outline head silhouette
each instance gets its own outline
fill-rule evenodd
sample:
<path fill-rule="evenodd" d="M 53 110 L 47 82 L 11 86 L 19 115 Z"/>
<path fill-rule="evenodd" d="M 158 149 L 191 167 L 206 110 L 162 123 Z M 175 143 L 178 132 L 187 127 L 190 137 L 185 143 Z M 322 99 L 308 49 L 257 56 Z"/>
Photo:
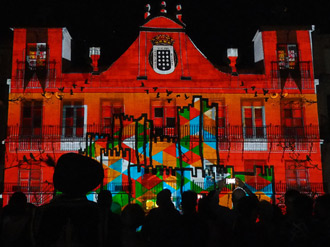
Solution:
<path fill-rule="evenodd" d="M 97 161 L 89 157 L 74 153 L 66 153 L 61 156 L 58 160 L 53 175 L 54 187 L 58 190 L 68 195 L 74 196 L 78 196 L 85 195 L 90 191 L 97 187 L 103 179 L 104 173 L 102 165 Z"/>
<path fill-rule="evenodd" d="M 239 187 L 237 188 L 233 191 L 232 196 L 233 207 L 236 208 L 237 208 L 237 203 L 238 205 L 239 200 L 245 197 L 246 197 L 246 192 L 241 188 Z"/>
<path fill-rule="evenodd" d="M 98 194 L 97 201 L 98 205 L 102 207 L 111 208 L 112 202 L 112 193 L 108 190 L 103 190 Z"/>
<path fill-rule="evenodd" d="M 22 192 L 15 192 L 10 198 L 8 204 L 8 205 L 12 210 L 13 212 L 20 213 L 24 212 L 26 208 L 27 204 L 27 199 L 26 195 Z"/>
<path fill-rule="evenodd" d="M 123 225 L 131 229 L 135 229 L 140 226 L 144 223 L 145 215 L 145 213 L 141 206 L 137 204 L 128 204 L 123 210 L 121 214 L 121 218 Z"/>
<path fill-rule="evenodd" d="M 286 214 L 289 215 L 292 213 L 293 207 L 293 202 L 300 194 L 300 192 L 294 189 L 290 189 L 286 191 L 285 196 L 285 202 L 286 210 Z"/>
<path fill-rule="evenodd" d="M 197 193 L 193 191 L 185 191 L 182 195 L 182 209 L 184 213 L 187 212 L 194 212 L 196 211 L 197 199 Z"/>
<path fill-rule="evenodd" d="M 157 194 L 156 204 L 157 202 L 157 204 L 160 208 L 165 207 L 173 206 L 173 204 L 171 198 L 171 194 L 170 190 L 166 189 L 163 189 L 162 191 Z"/>

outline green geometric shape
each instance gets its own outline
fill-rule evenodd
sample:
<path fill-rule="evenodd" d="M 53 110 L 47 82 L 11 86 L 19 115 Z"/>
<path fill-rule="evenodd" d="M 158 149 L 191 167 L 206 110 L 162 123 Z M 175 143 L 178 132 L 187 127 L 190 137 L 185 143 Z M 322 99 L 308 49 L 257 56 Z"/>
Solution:
<path fill-rule="evenodd" d="M 245 182 L 245 175 L 239 175 L 241 174 L 234 176 L 240 179 L 244 182 Z"/>
<path fill-rule="evenodd" d="M 113 198 L 113 202 L 118 203 L 122 208 L 127 205 L 129 204 L 128 198 L 129 198 L 127 193 L 123 191 L 120 191 L 120 192 L 114 195 L 113 194 L 112 200 Z"/>
<path fill-rule="evenodd" d="M 143 141 L 139 141 L 141 140 L 137 141 L 137 145 L 138 149 L 144 146 L 145 142 Z"/>
<path fill-rule="evenodd" d="M 190 150 L 192 151 L 192 152 L 198 155 L 200 155 L 200 145 L 197 146 Z"/>
<path fill-rule="evenodd" d="M 190 117 L 190 113 L 188 109 L 184 109 L 184 111 L 183 112 L 179 111 L 179 115 L 189 120 Z"/>
<path fill-rule="evenodd" d="M 143 133 L 145 131 L 144 127 L 145 126 L 139 123 L 137 123 L 137 135 L 139 135 Z"/>
<path fill-rule="evenodd" d="M 136 181 L 135 182 L 135 197 L 138 198 L 147 192 L 147 190 L 140 182 Z"/>
<path fill-rule="evenodd" d="M 180 145 L 186 149 L 190 150 L 190 142 L 186 141 L 188 142 L 181 142 Z"/>
<path fill-rule="evenodd" d="M 209 107 L 208 108 L 207 103 L 204 99 L 202 102 L 202 107 L 203 105 L 202 110 L 204 112 L 205 112 L 211 109 L 213 107 Z"/>
<path fill-rule="evenodd" d="M 270 182 L 274 181 L 273 180 L 273 177 L 271 176 L 266 176 L 268 175 L 264 176 L 260 174 L 257 176 L 261 177 L 266 180 Z"/>
<path fill-rule="evenodd" d="M 194 192 L 199 193 L 204 190 L 199 186 L 193 182 L 191 180 L 191 188 L 192 188 Z"/>
<path fill-rule="evenodd" d="M 185 168 L 190 166 L 191 165 L 183 161 L 182 162 L 182 167 Z"/>

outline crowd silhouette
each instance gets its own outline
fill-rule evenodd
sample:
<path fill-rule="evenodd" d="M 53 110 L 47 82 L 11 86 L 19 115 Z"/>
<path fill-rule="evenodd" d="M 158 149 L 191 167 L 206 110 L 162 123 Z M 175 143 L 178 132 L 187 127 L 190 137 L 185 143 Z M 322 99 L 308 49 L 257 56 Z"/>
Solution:
<path fill-rule="evenodd" d="M 325 194 L 313 199 L 307 195 L 296 190 L 288 190 L 285 194 L 285 213 L 276 205 L 264 200 L 260 201 L 241 180 L 236 179 L 236 187 L 232 195 L 233 209 L 219 205 L 219 194 L 225 185 L 224 179 L 218 183 L 218 189 L 210 192 L 204 197 L 199 199 L 195 191 L 186 191 L 182 193 L 182 199 L 180 210 L 176 209 L 171 199 L 171 191 L 165 188 L 157 194 L 157 207 L 145 212 L 139 204 L 129 204 L 118 214 L 111 211 L 112 195 L 109 190 L 101 190 L 97 197 L 97 202 L 88 201 L 86 197 L 87 192 L 95 188 L 103 178 L 102 166 L 95 160 L 76 154 L 67 154 L 60 157 L 54 172 L 54 187 L 63 193 L 54 198 L 50 203 L 37 207 L 27 202 L 27 196 L 21 192 L 15 192 L 11 197 L 8 204 L 2 208 L 0 216 L 0 246 L 7 247 L 25 246 L 32 247 L 75 246 L 102 247 L 108 246 L 123 247 L 167 247 L 185 246 L 189 247 L 202 246 L 210 247 L 221 246 L 231 247 L 242 246 L 311 246 L 315 247 L 326 246 L 330 243 L 330 194 Z M 86 179 L 81 181 L 84 175 L 87 171 Z M 79 172 L 75 169 L 79 166 Z M 87 175 L 94 177 L 88 178 Z"/>

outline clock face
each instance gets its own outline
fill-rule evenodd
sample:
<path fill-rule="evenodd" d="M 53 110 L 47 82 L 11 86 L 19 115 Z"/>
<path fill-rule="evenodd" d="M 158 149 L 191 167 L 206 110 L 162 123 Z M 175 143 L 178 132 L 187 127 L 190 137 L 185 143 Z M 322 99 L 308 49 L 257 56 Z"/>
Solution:
<path fill-rule="evenodd" d="M 173 72 L 174 71 L 177 64 L 177 56 L 174 49 L 172 45 L 154 45 L 150 53 L 149 58 L 150 65 L 151 65 L 156 73 L 161 74 L 169 74 Z"/>

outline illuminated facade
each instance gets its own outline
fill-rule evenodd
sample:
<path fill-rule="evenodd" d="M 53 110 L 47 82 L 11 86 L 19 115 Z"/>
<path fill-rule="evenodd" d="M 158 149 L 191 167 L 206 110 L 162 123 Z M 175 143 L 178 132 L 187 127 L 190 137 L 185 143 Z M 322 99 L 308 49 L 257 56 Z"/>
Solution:
<path fill-rule="evenodd" d="M 188 37 L 180 15 L 174 20 L 163 14 L 152 19 L 146 15 L 147 21 L 140 29 L 139 36 L 121 57 L 105 71 L 99 71 L 98 62 L 101 51 L 96 47 L 90 48 L 91 71 L 87 73 L 64 73 L 61 68 L 71 59 L 70 46 L 71 38 L 66 28 L 14 29 L 13 59 L 6 146 L 7 154 L 5 168 L 4 203 L 8 203 L 8 195 L 18 189 L 27 193 L 30 201 L 39 204 L 49 201 L 53 194 L 52 177 L 54 164 L 60 155 L 67 152 L 82 152 L 102 162 L 104 167 L 105 178 L 101 186 L 112 191 L 115 201 L 124 206 L 130 201 L 139 203 L 148 209 L 154 205 L 155 196 L 163 187 L 172 190 L 174 202 L 178 203 L 182 191 L 191 189 L 201 194 L 211 190 L 219 179 L 230 177 L 240 177 L 260 198 L 280 202 L 285 189 L 293 187 L 311 193 L 323 193 L 319 130 L 316 97 L 314 84 L 310 29 L 306 27 L 280 29 L 274 28 L 263 28 L 258 30 L 253 40 L 256 66 L 263 68 L 258 72 L 242 72 L 236 69 L 237 49 L 228 49 L 229 66 L 226 71 L 221 71 L 213 66 Z M 221 192 L 220 202 L 224 205 L 231 206 L 231 185 Z M 94 199 L 95 193 L 90 193 L 89 198 Z"/>

